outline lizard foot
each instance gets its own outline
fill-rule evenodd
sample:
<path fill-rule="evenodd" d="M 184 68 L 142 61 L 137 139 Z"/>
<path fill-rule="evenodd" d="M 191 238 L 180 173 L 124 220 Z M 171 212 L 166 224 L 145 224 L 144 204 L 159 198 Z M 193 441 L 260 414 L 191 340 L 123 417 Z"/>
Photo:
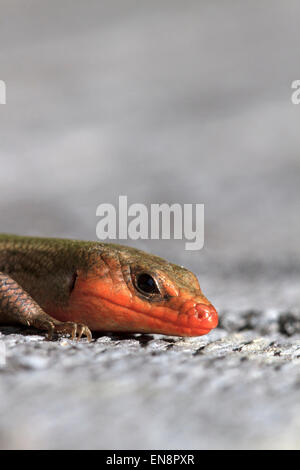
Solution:
<path fill-rule="evenodd" d="M 48 334 L 47 339 L 51 340 L 54 332 L 55 333 L 66 335 L 70 335 L 72 340 L 76 339 L 79 340 L 82 336 L 86 336 L 89 342 L 92 340 L 92 334 L 89 328 L 85 325 L 80 323 L 70 322 L 60 322 L 56 321 L 56 322 L 49 321 L 47 326 Z"/>

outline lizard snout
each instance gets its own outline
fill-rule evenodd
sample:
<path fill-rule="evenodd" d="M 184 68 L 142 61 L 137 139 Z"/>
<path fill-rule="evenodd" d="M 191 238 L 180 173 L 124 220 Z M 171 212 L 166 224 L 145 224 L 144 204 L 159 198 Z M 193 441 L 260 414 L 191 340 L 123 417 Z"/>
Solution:
<path fill-rule="evenodd" d="M 216 310 L 212 304 L 205 304 L 201 302 L 197 303 L 195 302 L 189 306 L 188 310 L 184 312 L 188 315 L 188 317 L 190 322 L 195 326 L 207 329 L 212 329 L 216 327 L 218 323 L 218 315 Z M 187 304 L 185 307 L 186 308 Z"/>
<path fill-rule="evenodd" d="M 216 310 L 212 304 L 206 305 L 207 304 L 197 303 L 195 307 L 196 315 L 201 322 L 203 322 L 203 326 L 211 329 L 216 327 L 218 323 L 218 315 Z"/>

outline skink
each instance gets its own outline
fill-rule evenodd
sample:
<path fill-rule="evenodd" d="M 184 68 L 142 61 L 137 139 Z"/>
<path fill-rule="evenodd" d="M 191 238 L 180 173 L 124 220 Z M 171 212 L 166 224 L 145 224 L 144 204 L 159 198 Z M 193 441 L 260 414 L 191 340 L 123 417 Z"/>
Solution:
<path fill-rule="evenodd" d="M 91 242 L 61 239 L 27 237 L 2 234 L 0 238 L 0 324 L 23 324 L 47 331 L 50 339 L 54 332 L 69 335 L 74 339 L 84 336 L 91 340 L 92 336 L 91 331 L 112 331 L 138 333 L 157 333 L 180 336 L 197 336 L 204 335 L 217 326 L 218 316 L 215 309 L 202 293 L 196 276 L 187 269 L 168 262 L 161 258 L 127 246 L 100 242 Z"/>

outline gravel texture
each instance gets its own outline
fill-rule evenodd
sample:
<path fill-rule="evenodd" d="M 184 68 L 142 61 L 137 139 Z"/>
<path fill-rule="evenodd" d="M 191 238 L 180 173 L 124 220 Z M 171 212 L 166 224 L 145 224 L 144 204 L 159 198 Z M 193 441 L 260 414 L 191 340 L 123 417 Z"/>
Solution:
<path fill-rule="evenodd" d="M 184 339 L 150 335 L 96 335 L 92 343 L 83 340 L 75 342 L 63 337 L 50 342 L 33 330 L 1 327 L 0 351 L 7 353 L 0 369 L 0 419 L 1 425 L 0 442 L 1 448 L 106 448 L 110 449 L 151 448 L 159 449 L 168 448 L 194 449 L 213 448 L 300 448 L 300 414 L 299 394 L 300 388 L 300 312 L 263 312 L 251 310 L 237 314 L 221 314 L 220 327 L 205 337 Z"/>

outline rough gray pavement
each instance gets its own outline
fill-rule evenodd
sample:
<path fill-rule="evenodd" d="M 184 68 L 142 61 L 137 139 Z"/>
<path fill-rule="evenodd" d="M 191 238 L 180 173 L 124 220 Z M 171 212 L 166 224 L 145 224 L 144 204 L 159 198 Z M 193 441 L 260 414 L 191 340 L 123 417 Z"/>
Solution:
<path fill-rule="evenodd" d="M 256 0 L 245 2 L 230 0 L 138 0 L 54 0 L 50 2 L 11 0 L 0 0 L 0 78 L 7 82 L 7 104 L 0 107 L 0 231 L 22 234 L 96 239 L 96 207 L 103 202 L 118 204 L 118 195 L 128 195 L 128 203 L 205 203 L 205 248 L 198 253 L 185 251 L 183 240 L 127 242 L 196 271 L 204 292 L 221 313 L 220 328 L 205 337 L 184 340 L 175 338 L 103 336 L 90 344 L 63 339 L 50 343 L 35 332 L 22 329 L 1 328 L 0 351 L 6 346 L 6 362 L 0 369 L 0 448 L 299 448 L 300 414 L 299 330 L 300 286 L 300 158 L 299 107 L 291 103 L 291 82 L 299 78 L 300 8 L 298 0 Z"/>
<path fill-rule="evenodd" d="M 82 339 L 79 343 L 62 337 L 51 343 L 34 331 L 9 327 L 1 328 L 0 344 L 3 365 L 0 369 L 0 417 L 1 429 L 0 440 L 2 448 L 70 448 L 74 449 L 105 448 L 111 449 L 150 448 L 159 449 L 170 448 L 183 449 L 224 448 L 300 448 L 300 311 L 281 312 L 271 311 L 267 314 L 254 310 L 236 314 L 222 314 L 220 320 L 220 327 L 206 336 L 198 338 L 174 338 L 157 335 L 119 335 L 96 336 L 91 344 Z M 4 364 L 4 346 L 6 352 Z"/>

